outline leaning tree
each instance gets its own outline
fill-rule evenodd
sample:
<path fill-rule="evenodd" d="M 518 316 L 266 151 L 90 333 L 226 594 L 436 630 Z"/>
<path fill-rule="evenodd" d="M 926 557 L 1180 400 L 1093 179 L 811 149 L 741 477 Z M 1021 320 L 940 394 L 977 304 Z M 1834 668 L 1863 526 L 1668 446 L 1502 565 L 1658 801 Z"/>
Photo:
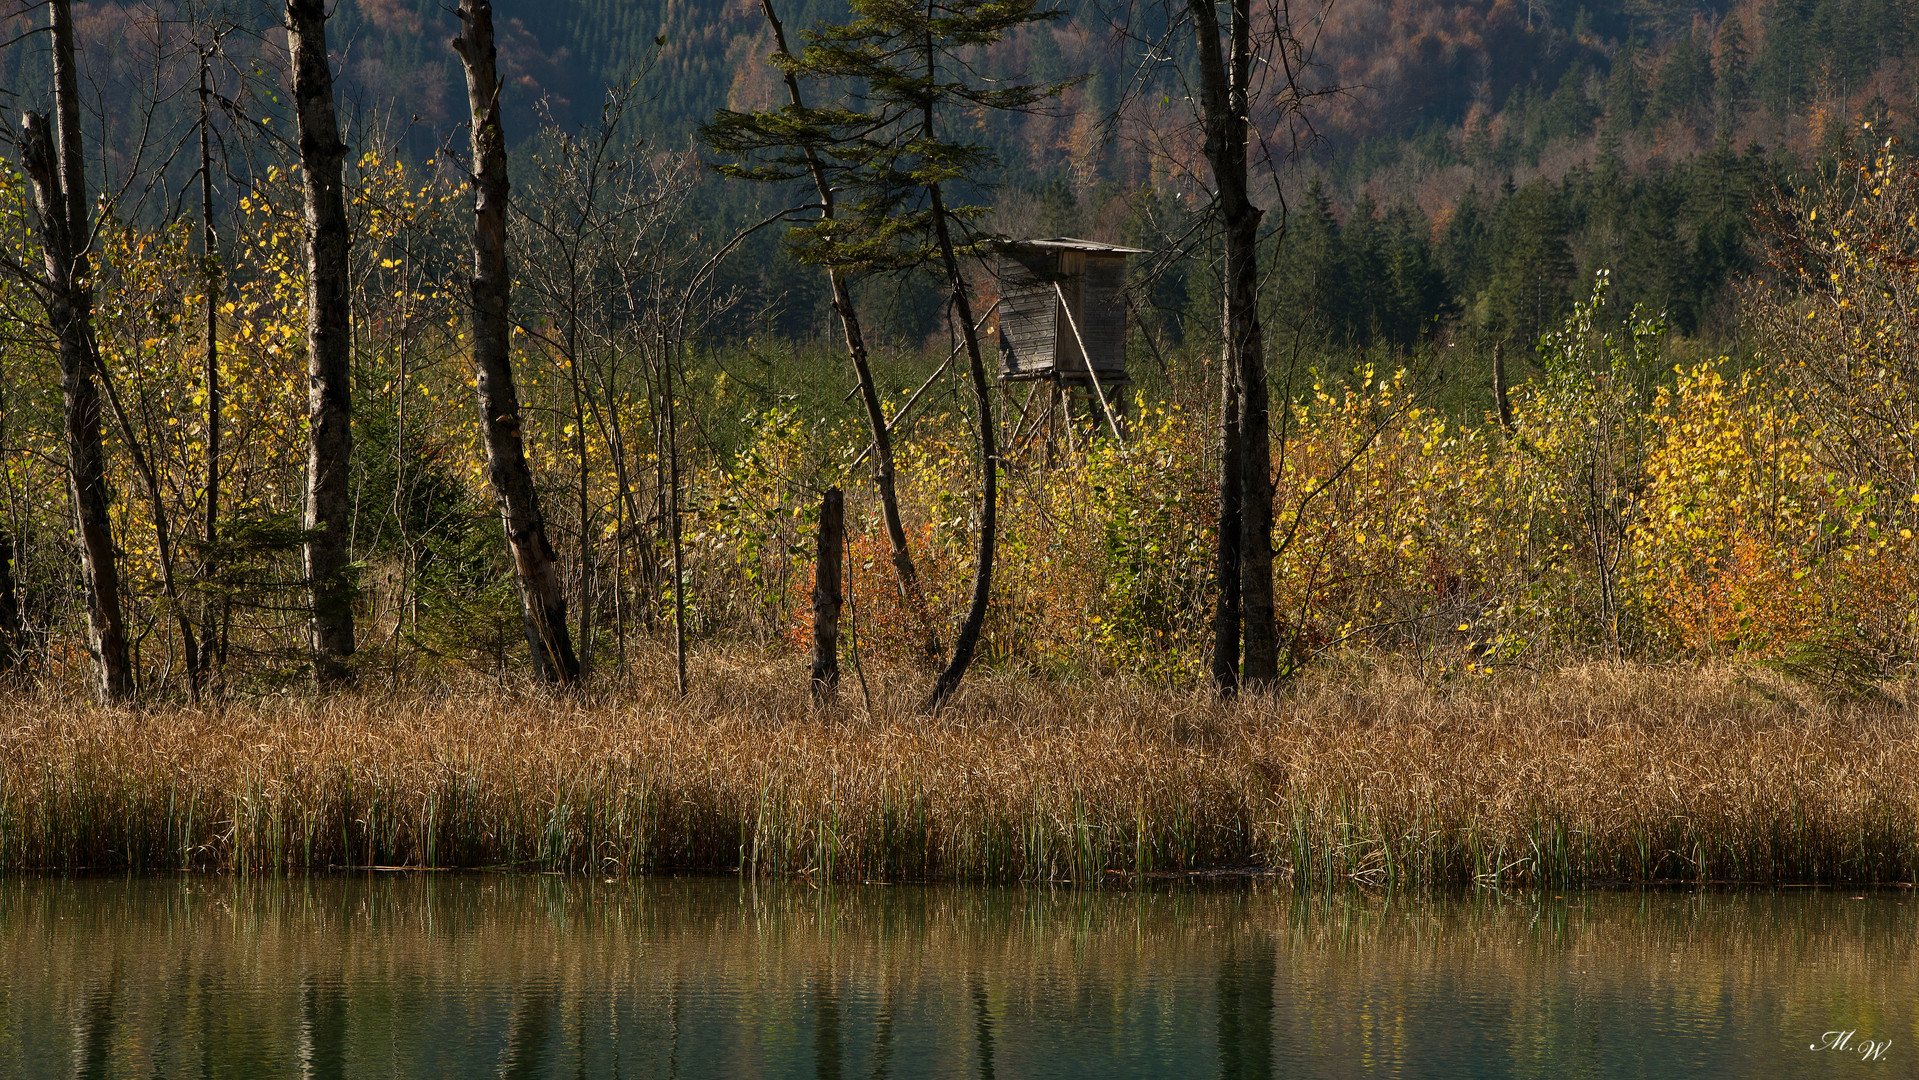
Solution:
<path fill-rule="evenodd" d="M 451 43 L 463 62 L 469 94 L 473 184 L 476 193 L 472 277 L 469 282 L 470 328 L 487 468 L 514 561 L 523 612 L 523 625 L 536 673 L 544 681 L 573 685 L 580 678 L 580 667 L 568 629 L 565 594 L 525 451 L 520 408 L 510 355 L 511 283 L 506 256 L 509 183 L 500 107 L 501 87 L 490 0 L 463 0 L 458 9 L 462 32 Z"/>
<path fill-rule="evenodd" d="M 710 145 L 736 158 L 727 171 L 761 181 L 810 181 L 823 199 L 821 217 L 794 230 L 789 239 L 797 257 L 839 274 L 929 272 L 941 280 L 966 351 L 974 400 L 981 481 L 979 533 L 970 603 L 948 659 L 926 701 L 928 709 L 939 709 L 957 688 L 977 648 L 990 596 L 996 540 L 998 457 L 990 391 L 965 274 L 965 262 L 982 254 L 993 239 L 973 227 L 984 208 L 952 199 L 998 164 L 991 149 L 965 136 L 960 119 L 984 112 L 1030 110 L 1060 92 L 1065 84 L 1037 85 L 988 77 L 978 67 L 978 53 L 1020 27 L 1059 19 L 1063 11 L 1039 0 L 852 0 L 849 22 L 816 26 L 801 33 L 804 47 L 797 55 L 782 47 L 771 60 L 788 77 L 789 105 L 752 114 L 723 109 L 705 129 Z M 807 83 L 826 88 L 813 105 L 806 105 L 799 87 Z M 876 444 L 886 425 L 876 422 L 876 400 L 867 404 Z M 835 307 L 851 308 L 835 287 Z M 837 91 L 850 86 L 863 89 L 857 97 Z"/>

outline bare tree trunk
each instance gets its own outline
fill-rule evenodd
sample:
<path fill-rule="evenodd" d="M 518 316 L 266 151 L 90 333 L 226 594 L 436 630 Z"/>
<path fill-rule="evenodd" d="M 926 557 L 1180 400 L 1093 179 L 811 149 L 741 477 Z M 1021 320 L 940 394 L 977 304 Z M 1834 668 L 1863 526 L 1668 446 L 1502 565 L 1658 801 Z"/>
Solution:
<path fill-rule="evenodd" d="M 1219 460 L 1219 501 L 1215 581 L 1217 592 L 1213 621 L 1212 679 L 1216 695 L 1227 698 L 1237 692 L 1239 676 L 1240 630 L 1239 586 L 1240 492 L 1240 461 L 1237 381 L 1229 343 L 1222 349 Z"/>
<path fill-rule="evenodd" d="M 837 649 L 841 608 L 843 603 L 842 572 L 844 541 L 844 504 L 841 490 L 834 486 L 826 492 L 822 501 L 816 557 L 815 582 L 812 595 L 814 640 L 811 670 L 811 690 L 816 701 L 826 702 L 836 695 L 840 674 Z"/>
<path fill-rule="evenodd" d="M 873 442 L 873 478 L 880 497 L 881 513 L 891 552 L 891 560 L 900 592 L 910 612 L 920 623 L 924 655 L 930 660 L 937 660 L 943 652 L 938 631 L 934 625 L 905 532 L 896 493 L 896 469 L 891 439 L 870 367 L 863 334 L 844 275 L 829 269 L 828 274 L 833 296 L 833 307 L 840 317 Z"/>
<path fill-rule="evenodd" d="M 470 284 L 473 349 L 489 478 L 500 504 L 505 532 L 513 553 L 524 616 L 524 627 L 537 675 L 545 681 L 571 685 L 579 679 L 579 665 L 567 627 L 565 596 L 525 452 L 509 349 L 511 284 L 506 261 L 506 216 L 509 188 L 499 103 L 500 92 L 490 0 L 460 0 L 461 33 L 452 42 L 464 65 L 469 95 L 474 186 L 476 190 L 474 276 Z"/>
<path fill-rule="evenodd" d="M 567 324 L 565 347 L 573 410 L 574 449 L 576 462 L 577 556 L 578 594 L 579 599 L 577 653 L 582 677 L 590 672 L 592 664 L 592 626 L 593 602 L 592 585 L 593 551 L 591 545 L 589 514 L 589 464 L 586 439 L 587 432 L 584 381 L 579 358 L 580 340 L 579 316 L 580 310 L 579 283 L 580 277 L 577 265 L 569 265 L 566 277 L 568 291 L 565 305 Z M 573 263 L 578 252 L 568 251 L 569 264 Z"/>
<path fill-rule="evenodd" d="M 959 685 L 975 651 L 988 606 L 996 547 L 997 477 L 999 461 L 989 387 L 963 275 L 954 252 L 940 186 L 933 183 L 927 187 L 931 211 L 956 317 L 964 335 L 977 411 L 977 440 L 981 458 L 982 494 L 975 572 L 968 612 L 955 640 L 953 653 L 945 669 L 941 672 L 924 706 L 930 711 L 939 709 Z M 930 138 L 932 130 L 931 105 L 925 109 L 925 129 Z"/>
<path fill-rule="evenodd" d="M 1277 632 L 1273 611 L 1272 538 L 1273 494 L 1268 394 L 1264 363 L 1263 337 L 1258 314 L 1258 232 L 1263 214 L 1250 199 L 1248 86 L 1251 73 L 1251 0 L 1232 0 L 1229 57 L 1221 58 L 1218 21 L 1211 0 L 1190 0 L 1197 41 L 1206 132 L 1205 149 L 1214 175 L 1224 230 L 1225 266 L 1223 327 L 1229 365 L 1236 379 L 1239 453 L 1239 528 L 1238 575 L 1240 636 L 1243 650 L 1242 684 L 1251 687 L 1269 686 L 1278 678 Z"/>
<path fill-rule="evenodd" d="M 874 482 L 879 492 L 882 516 L 891 549 L 891 559 L 903 598 L 920 623 L 925 636 L 925 653 L 936 660 L 942 650 L 917 574 L 898 507 L 895 462 L 890 436 L 871 371 L 862 329 L 845 276 L 831 267 L 827 268 L 833 308 L 841 323 L 872 438 Z M 808 147 L 805 153 L 821 204 L 823 221 L 833 219 L 836 197 L 817 154 Z M 790 57 L 782 24 L 775 13 L 771 0 L 761 0 L 762 8 L 774 34 L 779 54 Z M 797 78 L 789 71 L 784 77 L 792 104 L 800 110 L 805 107 Z"/>
<path fill-rule="evenodd" d="M 681 504 L 681 480 L 677 440 L 678 431 L 673 378 L 674 352 L 669 352 L 662 338 L 660 379 L 664 409 L 663 430 L 667 468 L 669 526 L 673 580 L 674 630 L 677 693 L 683 697 L 688 693 L 685 576 Z"/>
<path fill-rule="evenodd" d="M 203 48 L 200 55 L 199 124 L 201 223 L 206 295 L 204 317 L 205 349 L 204 371 L 206 448 L 203 537 L 206 554 L 199 572 L 203 588 L 211 586 L 221 569 L 216 558 L 220 496 L 219 472 L 223 413 L 223 390 L 219 364 L 217 324 L 221 276 L 217 258 L 217 239 L 213 222 L 210 129 L 210 99 L 212 91 L 209 50 Z M 211 671 L 215 651 L 216 601 L 208 589 L 203 606 L 199 657 L 203 674 Z"/>
<path fill-rule="evenodd" d="M 0 531 L 0 675 L 11 673 L 20 665 L 25 644 L 25 637 L 18 600 L 15 573 L 15 535 L 10 531 Z M 8 445 L 6 428 L 7 406 L 4 384 L 0 384 L 0 449 Z"/>
<path fill-rule="evenodd" d="M 105 703 L 121 702 L 133 696 L 134 686 L 122 616 L 118 569 L 109 516 L 99 396 L 94 377 L 100 365 L 92 323 L 93 292 L 89 272 L 90 225 L 78 109 L 73 27 L 69 0 L 51 0 L 55 103 L 58 122 L 58 145 L 46 114 L 27 113 L 21 157 L 34 187 L 49 280 L 48 315 L 59 344 L 69 477 L 86 590 L 90 646 L 97 660 L 98 694 Z"/>
<path fill-rule="evenodd" d="M 1278 679 L 1278 638 L 1274 606 L 1272 525 L 1274 500 L 1268 390 L 1265 376 L 1263 342 L 1256 310 L 1257 300 L 1256 235 L 1258 214 L 1255 209 L 1250 222 L 1244 223 L 1244 246 L 1234 286 L 1244 305 L 1236 314 L 1239 325 L 1239 426 L 1241 486 L 1240 515 L 1240 605 L 1242 648 L 1242 685 L 1251 688 L 1268 687 Z"/>
<path fill-rule="evenodd" d="M 653 442 L 654 520 L 658 526 L 658 534 L 650 546 L 652 556 L 648 563 L 651 597 L 645 608 L 649 634 L 658 629 L 658 601 L 664 596 L 662 583 L 658 579 L 664 575 L 664 560 L 659 551 L 669 546 L 668 487 L 668 448 L 665 426 L 665 404 L 660 395 L 664 364 L 663 358 L 658 367 L 646 365 L 649 376 L 647 417 Z M 664 356 L 663 336 L 659 351 Z"/>
<path fill-rule="evenodd" d="M 1496 338 L 1494 342 L 1493 365 L 1493 386 L 1496 408 L 1501 426 L 1508 432 L 1513 431 L 1514 419 L 1510 402 L 1503 350 L 1503 339 Z"/>
<path fill-rule="evenodd" d="M 614 468 L 617 491 L 615 503 L 615 573 L 614 606 L 618 668 L 622 680 L 626 679 L 626 639 L 631 603 L 628 593 L 630 578 L 628 555 L 629 530 L 637 531 L 642 518 L 637 509 L 619 405 L 614 391 L 619 381 L 618 353 L 609 349 L 609 364 L 602 381 L 600 409 L 604 417 L 609 456 Z"/>
<path fill-rule="evenodd" d="M 101 380 L 127 449 L 148 496 L 154 527 L 163 592 L 182 636 L 185 665 L 187 669 L 190 701 L 198 702 L 200 693 L 199 662 L 195 632 L 177 585 L 171 541 L 171 530 L 157 474 L 143 448 L 129 416 L 117 394 L 110 373 L 101 369 Z"/>
<path fill-rule="evenodd" d="M 286 18 L 305 201 L 309 375 L 309 453 L 305 557 L 312 593 L 312 641 L 316 676 L 323 685 L 345 681 L 351 677 L 346 664 L 354 651 L 353 583 L 349 572 L 349 503 L 352 444 L 350 291 L 348 257 L 349 238 L 343 188 L 344 145 L 339 135 L 326 42 L 325 0 L 287 0 Z"/>
<path fill-rule="evenodd" d="M 10 536 L 0 535 L 0 675 L 11 674 L 20 666 L 25 642 L 18 601 L 14 570 L 15 554 L 14 543 Z"/>

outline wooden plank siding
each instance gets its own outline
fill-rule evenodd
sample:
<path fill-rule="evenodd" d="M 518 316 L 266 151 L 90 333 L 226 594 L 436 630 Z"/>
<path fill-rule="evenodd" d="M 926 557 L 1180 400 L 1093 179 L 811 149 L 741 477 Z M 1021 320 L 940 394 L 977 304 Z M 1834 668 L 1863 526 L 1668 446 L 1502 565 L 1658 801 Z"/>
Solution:
<path fill-rule="evenodd" d="M 1021 379 L 1057 376 L 1074 381 L 1086 381 L 1088 365 L 1073 331 L 1075 322 L 1102 383 L 1115 384 L 1127 380 L 1125 361 L 1126 314 L 1123 291 L 1126 278 L 1126 260 L 1132 249 L 1099 250 L 1105 246 L 1063 238 L 1059 240 L 1019 242 L 1002 247 L 998 263 L 1000 298 L 998 330 L 1004 379 Z"/>
<path fill-rule="evenodd" d="M 1078 280 L 1078 302 L 1074 309 L 1087 350 L 1092 354 L 1093 366 L 1103 382 L 1110 383 L 1126 379 L 1125 348 L 1126 334 L 1124 296 L 1126 261 L 1123 255 L 1085 255 L 1085 268 Z"/>
<path fill-rule="evenodd" d="M 1028 378 L 1051 375 L 1054 369 L 1061 319 L 1050 282 L 1057 276 L 1057 254 L 1049 251 L 1020 251 L 1003 254 L 1000 263 L 1002 297 L 998 314 L 1003 375 L 1010 378 Z"/>

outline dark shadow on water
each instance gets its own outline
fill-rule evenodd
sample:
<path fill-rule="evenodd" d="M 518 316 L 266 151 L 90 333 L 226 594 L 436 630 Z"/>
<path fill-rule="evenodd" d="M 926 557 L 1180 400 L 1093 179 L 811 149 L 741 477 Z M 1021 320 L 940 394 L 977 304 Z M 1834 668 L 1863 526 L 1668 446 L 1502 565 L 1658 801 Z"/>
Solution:
<path fill-rule="evenodd" d="M 974 1010 L 974 1028 L 978 1059 L 978 1075 L 981 1080 L 995 1080 L 994 1026 L 990 1013 L 988 993 L 983 979 L 974 974 L 971 979 L 971 994 Z"/>
<path fill-rule="evenodd" d="M 1224 947 L 1219 966 L 1217 997 L 1218 1056 L 1221 1080 L 1266 1080 L 1273 1075 L 1274 988 L 1276 976 L 1275 947 L 1269 935 L 1257 934 Z"/>
<path fill-rule="evenodd" d="M 117 986 L 118 976 L 116 972 L 110 980 L 88 993 L 83 1000 L 78 1028 L 79 1053 L 77 1074 L 85 1080 L 106 1080 L 111 1074 L 109 1048 L 113 1034 L 115 1009 L 118 1002 Z"/>
<path fill-rule="evenodd" d="M 872 1080 L 880 1080 L 889 1075 L 893 1046 L 893 1016 L 894 1012 L 893 989 L 889 984 L 882 991 L 875 1027 L 873 1061 L 869 1075 Z"/>
<path fill-rule="evenodd" d="M 814 1021 L 813 1025 L 815 1072 L 816 1080 L 840 1080 L 842 1073 L 842 1054 L 838 1003 L 832 978 L 817 980 L 809 990 L 813 1003 Z"/>
<path fill-rule="evenodd" d="M 542 988 L 523 990 L 516 995 L 499 1073 L 504 1080 L 528 1080 L 550 1074 L 544 1067 L 548 1045 L 552 1034 L 552 1020 L 558 1004 L 556 991 Z"/>

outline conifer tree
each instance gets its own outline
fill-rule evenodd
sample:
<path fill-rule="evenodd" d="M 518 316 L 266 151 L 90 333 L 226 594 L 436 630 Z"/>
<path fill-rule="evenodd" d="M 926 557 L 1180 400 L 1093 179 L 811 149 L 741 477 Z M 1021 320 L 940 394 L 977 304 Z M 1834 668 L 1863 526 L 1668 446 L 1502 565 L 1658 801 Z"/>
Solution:
<path fill-rule="evenodd" d="M 1052 20 L 1061 13 L 1037 0 L 852 0 L 850 22 L 817 26 L 802 33 L 805 46 L 797 56 L 783 50 L 774 63 L 795 79 L 863 89 L 858 98 L 844 94 L 830 104 L 800 104 L 754 115 L 722 110 L 707 128 L 708 141 L 725 152 L 757 159 L 729 171 L 762 180 L 810 178 L 844 194 L 840 212 L 794 230 L 791 239 L 799 258 L 845 273 L 929 271 L 942 281 L 951 317 L 963 339 L 972 387 L 981 474 L 979 533 L 971 600 L 949 658 L 925 704 L 937 710 L 958 687 L 978 644 L 991 591 L 997 524 L 998 455 L 992 404 L 964 263 L 987 252 L 993 239 L 973 228 L 983 208 L 951 201 L 952 190 L 989 175 L 997 160 L 990 148 L 958 134 L 951 113 L 1032 109 L 1063 88 L 1057 84 L 1039 85 L 991 80 L 978 74 L 971 55 L 1022 26 Z"/>
<path fill-rule="evenodd" d="M 1709 52 L 1695 35 L 1688 33 L 1680 36 L 1661 63 L 1647 108 L 1648 116 L 1655 120 L 1686 116 L 1696 108 L 1711 104 L 1713 89 L 1713 74 Z"/>
<path fill-rule="evenodd" d="M 830 256 L 831 232 L 825 228 L 837 218 L 837 192 L 821 145 L 833 141 L 833 128 L 807 109 L 798 66 L 771 0 L 762 0 L 762 8 L 777 46 L 773 61 L 782 67 L 790 104 L 785 107 L 750 113 L 723 111 L 702 131 L 709 144 L 722 152 L 746 159 L 772 152 L 775 160 L 725 162 L 717 166 L 722 173 L 762 182 L 784 182 L 802 178 L 811 181 L 818 199 L 818 233 L 826 239 L 828 254 L 810 260 L 823 263 L 828 278 L 832 307 L 840 323 L 871 440 L 870 460 L 898 587 L 909 610 L 927 620 L 927 606 L 897 503 L 894 447 L 871 370 L 863 325 L 852 299 L 850 272 Z M 924 627 L 928 657 L 937 657 L 942 649 L 930 623 Z"/>
<path fill-rule="evenodd" d="M 1496 271 L 1490 287 L 1496 323 L 1508 341 L 1519 347 L 1530 348 L 1547 329 L 1557 324 L 1567 307 L 1574 268 L 1568 247 L 1559 191 L 1541 179 L 1519 190 L 1506 201 L 1500 229 L 1495 234 Z"/>
<path fill-rule="evenodd" d="M 1639 67 L 1639 50 L 1636 41 L 1628 40 L 1620 48 L 1613 60 L 1606 91 L 1606 108 L 1609 124 L 1618 130 L 1628 130 L 1638 126 L 1643 114 L 1645 105 L 1644 79 Z"/>
<path fill-rule="evenodd" d="M 1736 122 L 1738 110 L 1747 101 L 1750 91 L 1750 54 L 1741 24 L 1736 14 L 1729 12 L 1722 22 L 1719 30 L 1712 60 L 1713 66 L 1715 103 L 1722 131 L 1729 131 Z"/>

